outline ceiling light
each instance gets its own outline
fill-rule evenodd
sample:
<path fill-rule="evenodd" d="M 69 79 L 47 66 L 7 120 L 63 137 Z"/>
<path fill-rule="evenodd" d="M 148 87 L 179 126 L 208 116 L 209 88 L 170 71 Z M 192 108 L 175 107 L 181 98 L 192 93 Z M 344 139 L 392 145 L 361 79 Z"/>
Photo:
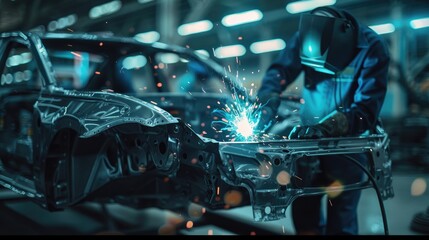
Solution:
<path fill-rule="evenodd" d="M 410 25 L 413 29 L 417 29 L 427 27 L 429 27 L 429 18 L 420 18 L 422 19 L 417 19 L 410 21 Z"/>
<path fill-rule="evenodd" d="M 237 44 L 239 45 L 233 45 L 220 47 L 215 49 L 215 57 L 219 58 L 223 58 L 236 57 L 244 55 L 246 52 L 245 46 Z"/>
<path fill-rule="evenodd" d="M 213 25 L 211 21 L 207 20 L 202 20 L 200 21 L 189 23 L 184 24 L 178 27 L 178 34 L 182 36 L 199 33 L 208 31 L 212 29 L 213 27 Z"/>
<path fill-rule="evenodd" d="M 384 34 L 391 33 L 395 31 L 395 27 L 394 25 L 390 23 L 385 23 L 387 24 L 383 24 L 368 26 L 372 29 L 379 34 Z"/>
<path fill-rule="evenodd" d="M 321 6 L 325 6 L 334 5 L 336 2 L 336 0 L 304 0 L 300 1 L 292 2 L 286 5 L 286 9 L 289 13 L 294 14 L 298 13 L 303 12 L 309 11 L 313 9 Z"/>
<path fill-rule="evenodd" d="M 281 50 L 285 48 L 286 44 L 283 39 L 270 39 L 272 40 L 267 40 L 263 41 L 255 42 L 250 45 L 250 51 L 256 54 L 267 52 L 276 51 Z"/>
<path fill-rule="evenodd" d="M 229 27 L 243 24 L 252 22 L 259 21 L 263 18 L 263 13 L 259 10 L 255 9 L 255 10 L 246 11 L 246 12 L 237 13 L 225 16 L 221 21 L 223 25 Z"/>

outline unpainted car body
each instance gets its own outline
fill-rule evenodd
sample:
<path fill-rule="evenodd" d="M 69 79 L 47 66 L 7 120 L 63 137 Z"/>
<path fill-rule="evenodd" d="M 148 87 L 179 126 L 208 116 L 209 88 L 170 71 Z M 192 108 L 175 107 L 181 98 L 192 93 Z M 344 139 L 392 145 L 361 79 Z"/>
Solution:
<path fill-rule="evenodd" d="M 211 128 L 212 111 L 246 93 L 237 81 L 227 76 L 224 69 L 210 59 L 202 57 L 185 48 L 167 46 L 160 43 L 144 44 L 128 38 L 107 37 L 85 34 L 44 34 L 14 32 L 2 34 L 0 40 L 0 65 L 3 70 L 0 88 L 0 184 L 34 199 L 40 205 L 51 210 L 60 210 L 87 200 L 111 200 L 138 207 L 154 206 L 171 209 L 180 208 L 192 201 L 213 209 L 234 207 L 252 204 L 255 221 L 270 221 L 285 217 L 285 210 L 296 197 L 311 194 L 323 194 L 326 190 L 318 188 L 303 188 L 294 183 L 296 162 L 309 156 L 368 152 L 371 158 L 368 170 L 375 180 L 344 186 L 345 190 L 372 187 L 379 187 L 384 198 L 393 197 L 387 134 L 382 131 L 363 137 L 308 140 L 274 140 L 258 142 L 237 142 L 223 141 L 225 134 Z M 193 77 L 186 76 L 193 71 Z M 185 62 L 184 66 L 174 65 Z M 187 88 L 197 86 L 194 90 Z"/>
<path fill-rule="evenodd" d="M 44 207 L 53 210 L 59 210 L 75 204 L 86 198 L 116 197 L 131 195 L 145 199 L 138 202 L 155 206 L 174 208 L 196 199 L 204 203 L 223 206 L 223 200 L 215 197 L 221 193 L 212 190 L 227 184 L 222 183 L 214 162 L 219 159 L 216 143 L 198 135 L 178 117 L 187 117 L 178 113 L 175 117 L 149 100 L 145 101 L 138 98 L 139 93 L 121 94 L 119 88 L 107 85 L 116 83 L 110 71 L 119 56 L 137 52 L 149 56 L 154 52 L 179 53 L 197 61 L 204 62 L 190 51 L 185 49 L 169 49 L 159 43 L 160 47 L 145 45 L 131 39 L 127 41 L 86 35 L 66 37 L 62 35 L 42 38 L 36 34 L 11 33 L 2 35 L 2 66 L 15 72 L 32 70 L 31 76 L 26 79 L 10 79 L 13 73 L 4 72 L 2 80 L 0 137 L 2 143 L 0 149 L 1 162 L 0 177 L 2 185 L 33 198 Z M 84 61 L 78 56 L 85 50 L 91 50 L 95 44 L 98 48 L 101 41 L 105 47 L 94 51 L 105 59 L 87 81 L 87 85 L 77 90 L 61 85 L 61 63 L 62 57 L 53 66 L 50 58 L 61 51 L 69 51 L 79 60 Z M 186 101 L 196 101 L 185 97 L 183 92 L 180 102 L 170 104 L 165 108 L 173 108 L 177 111 L 186 107 Z M 14 56 L 24 56 L 29 53 L 33 61 L 19 64 L 13 62 Z M 178 179 L 183 182 L 179 184 L 173 183 Z M 150 69 L 155 69 L 156 64 L 151 64 Z M 229 187 L 222 187 L 222 191 L 226 191 Z M 26 70 L 13 69 L 21 67 Z M 204 172 L 200 164 L 205 166 Z M 156 72 L 150 74 L 157 76 Z"/>

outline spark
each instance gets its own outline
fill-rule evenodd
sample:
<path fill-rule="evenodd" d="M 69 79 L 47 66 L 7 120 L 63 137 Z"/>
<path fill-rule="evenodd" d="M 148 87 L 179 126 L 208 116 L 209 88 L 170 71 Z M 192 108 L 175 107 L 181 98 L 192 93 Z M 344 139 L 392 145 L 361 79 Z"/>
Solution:
<path fill-rule="evenodd" d="M 262 133 L 265 129 L 257 129 L 261 116 L 261 107 L 257 103 L 253 103 L 248 100 L 246 96 L 239 96 L 233 95 L 233 100 L 236 100 L 229 104 L 224 104 L 224 108 L 214 110 L 212 113 L 219 116 L 220 121 L 213 121 L 212 125 L 216 130 L 221 131 L 226 131 L 230 132 L 229 136 L 234 136 L 236 140 L 241 140 L 248 141 L 257 140 L 257 134 Z"/>
<path fill-rule="evenodd" d="M 258 97 L 255 98 L 256 93 L 254 89 L 255 84 L 251 83 L 250 91 L 243 86 L 237 88 L 234 86 L 230 86 L 232 91 L 232 101 L 228 103 L 223 103 L 219 104 L 218 108 L 213 110 L 212 115 L 218 118 L 212 121 L 212 127 L 217 133 L 226 132 L 225 137 L 230 141 L 256 141 L 272 137 L 265 133 L 274 123 L 278 119 L 267 119 L 267 109 L 265 105 L 270 103 L 262 103 Z M 224 69 L 225 77 L 227 77 L 227 72 L 232 73 L 233 71 L 230 64 L 222 69 Z M 239 71 L 236 71 L 235 78 L 240 82 L 247 80 L 243 77 L 240 81 L 239 75 Z M 238 57 L 236 57 L 236 61 L 240 66 Z M 223 89 L 218 89 L 221 94 Z M 226 85 L 225 81 L 222 82 Z"/>
<path fill-rule="evenodd" d="M 257 141 L 264 138 L 270 138 L 265 132 L 276 120 L 272 119 L 263 121 L 262 117 L 266 115 L 265 105 L 266 103 L 262 104 L 257 96 L 255 99 L 252 95 L 255 95 L 254 90 L 255 84 L 252 83 L 250 90 L 246 89 L 243 85 L 240 91 L 235 87 L 232 87 L 231 97 L 232 101 L 228 103 L 219 103 L 218 109 L 214 109 L 212 113 L 218 119 L 223 119 L 223 121 L 212 121 L 212 128 L 218 132 L 229 132 L 226 136 L 226 140 L 235 141 Z M 232 70 L 230 65 L 227 66 L 230 73 Z M 239 78 L 237 70 L 236 80 L 240 79 Z M 222 93 L 222 88 L 218 90 Z"/>
<path fill-rule="evenodd" d="M 193 222 L 192 221 L 188 221 L 186 224 L 186 228 L 190 229 L 191 228 L 193 227 Z"/>
<path fill-rule="evenodd" d="M 75 52 L 71 51 L 70 53 L 79 58 L 83 57 L 79 54 Z"/>

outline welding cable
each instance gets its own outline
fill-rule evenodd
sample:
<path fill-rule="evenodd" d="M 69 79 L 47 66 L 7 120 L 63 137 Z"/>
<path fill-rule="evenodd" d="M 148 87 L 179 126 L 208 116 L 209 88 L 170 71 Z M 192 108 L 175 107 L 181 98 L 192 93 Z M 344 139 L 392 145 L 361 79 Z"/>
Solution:
<path fill-rule="evenodd" d="M 384 206 L 381 194 L 379 189 L 376 183 L 374 178 L 368 170 L 358 161 L 354 158 L 348 155 L 344 155 L 345 157 L 353 162 L 357 165 L 366 173 L 372 184 L 377 194 L 378 199 L 382 216 L 384 229 L 385 235 L 389 235 L 389 231 L 388 228 L 386 215 Z"/>
<path fill-rule="evenodd" d="M 429 232 L 429 207 L 428 207 L 425 212 L 420 212 L 414 215 L 413 219 L 410 226 L 411 230 L 422 233 L 428 234 Z"/>

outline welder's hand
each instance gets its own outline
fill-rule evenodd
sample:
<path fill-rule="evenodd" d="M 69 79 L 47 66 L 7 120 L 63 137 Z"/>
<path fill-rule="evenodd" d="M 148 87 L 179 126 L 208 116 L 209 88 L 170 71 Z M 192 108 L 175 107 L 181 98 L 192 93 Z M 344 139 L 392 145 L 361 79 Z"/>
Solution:
<path fill-rule="evenodd" d="M 290 139 L 316 139 L 326 137 L 328 136 L 328 134 L 324 128 L 320 125 L 314 125 L 312 126 L 295 126 L 290 133 L 288 137 Z"/>
<path fill-rule="evenodd" d="M 289 135 L 289 139 L 311 139 L 327 137 L 338 137 L 346 135 L 348 130 L 348 121 L 345 114 L 336 110 L 322 119 L 318 124 L 309 126 L 295 126 L 292 130 Z"/>

